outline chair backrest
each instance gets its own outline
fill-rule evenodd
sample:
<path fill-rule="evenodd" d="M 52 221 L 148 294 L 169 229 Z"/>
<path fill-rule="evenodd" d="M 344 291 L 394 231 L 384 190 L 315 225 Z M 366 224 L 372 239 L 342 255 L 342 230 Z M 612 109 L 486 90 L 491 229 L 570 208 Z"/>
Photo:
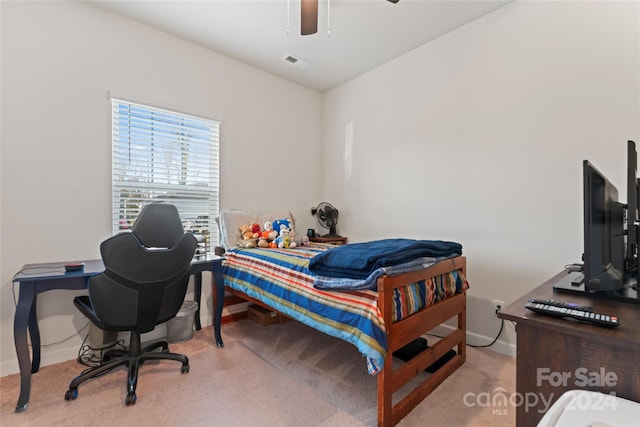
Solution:
<path fill-rule="evenodd" d="M 180 237 L 184 234 L 184 229 L 177 209 L 175 205 L 164 203 L 154 203 L 144 206 L 132 227 L 133 232 L 146 248 L 169 248 L 178 241 Z"/>
<path fill-rule="evenodd" d="M 134 330 L 140 333 L 149 332 L 158 324 L 173 318 L 179 310 L 184 299 L 189 279 L 190 266 L 197 244 L 196 238 L 192 234 L 183 232 L 179 215 L 168 214 L 176 208 L 171 205 L 158 205 L 153 204 L 145 207 L 136 221 L 132 233 L 121 233 L 102 242 L 100 248 L 106 271 L 91 278 L 89 282 L 89 296 L 96 315 L 107 328 L 118 330 Z M 157 206 L 170 206 L 174 209 L 157 208 Z M 176 220 L 181 232 L 176 232 Z M 139 231 L 143 234 L 144 241 L 138 236 Z M 173 217 L 173 224 L 166 219 Z M 146 212 L 150 207 L 152 212 Z"/>

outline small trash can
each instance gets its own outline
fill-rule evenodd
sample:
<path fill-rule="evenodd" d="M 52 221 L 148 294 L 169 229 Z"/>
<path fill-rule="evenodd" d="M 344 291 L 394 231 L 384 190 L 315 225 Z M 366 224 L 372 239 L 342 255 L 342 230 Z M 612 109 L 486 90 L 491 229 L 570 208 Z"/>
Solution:
<path fill-rule="evenodd" d="M 179 311 L 175 317 L 167 321 L 167 341 L 170 343 L 175 343 L 187 341 L 192 338 L 195 318 L 195 313 L 198 307 L 197 301 L 184 301 Z"/>

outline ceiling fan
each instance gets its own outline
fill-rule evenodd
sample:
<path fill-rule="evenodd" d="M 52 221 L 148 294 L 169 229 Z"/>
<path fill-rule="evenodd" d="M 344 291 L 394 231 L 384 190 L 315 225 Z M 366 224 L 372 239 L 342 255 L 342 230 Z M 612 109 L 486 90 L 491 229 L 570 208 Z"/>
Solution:
<path fill-rule="evenodd" d="M 318 0 L 301 0 L 301 35 L 308 35 L 317 33 L 318 17 Z M 386 0 L 392 3 L 396 3 L 400 0 Z"/>

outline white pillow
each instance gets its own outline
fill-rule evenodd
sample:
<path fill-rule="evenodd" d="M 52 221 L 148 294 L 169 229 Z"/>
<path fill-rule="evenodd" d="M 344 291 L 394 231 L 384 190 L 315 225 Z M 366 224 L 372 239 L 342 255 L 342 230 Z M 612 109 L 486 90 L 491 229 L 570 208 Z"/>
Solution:
<path fill-rule="evenodd" d="M 258 223 L 262 229 L 265 222 L 280 219 L 289 219 L 295 231 L 294 217 L 289 211 L 273 212 L 253 212 L 237 210 L 222 210 L 217 220 L 220 230 L 220 242 L 226 251 L 236 247 L 241 240 L 240 226 L 254 222 Z"/>

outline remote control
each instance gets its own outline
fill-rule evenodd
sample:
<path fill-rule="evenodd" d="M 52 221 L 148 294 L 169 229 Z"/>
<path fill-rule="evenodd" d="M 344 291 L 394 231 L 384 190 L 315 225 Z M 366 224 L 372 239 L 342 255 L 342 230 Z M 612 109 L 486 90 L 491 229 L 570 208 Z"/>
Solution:
<path fill-rule="evenodd" d="M 529 302 L 540 304 L 544 304 L 561 308 L 573 309 L 578 310 L 592 312 L 593 308 L 590 306 L 581 306 L 577 304 L 564 302 L 562 301 L 558 301 L 550 299 L 545 300 L 539 299 L 529 299 Z"/>
<path fill-rule="evenodd" d="M 598 326 L 609 327 L 616 327 L 621 325 L 617 316 L 612 316 L 599 313 L 595 313 L 586 311 L 554 306 L 542 303 L 529 302 L 525 304 L 525 308 L 544 315 L 555 317 L 575 319 L 579 321 L 588 322 Z"/>

